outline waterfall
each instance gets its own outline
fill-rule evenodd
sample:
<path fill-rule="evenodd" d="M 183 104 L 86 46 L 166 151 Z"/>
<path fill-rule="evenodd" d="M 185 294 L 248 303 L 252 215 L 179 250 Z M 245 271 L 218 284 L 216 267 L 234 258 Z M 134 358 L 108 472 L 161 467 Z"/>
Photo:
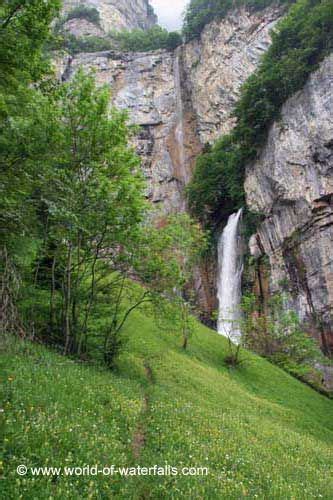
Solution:
<path fill-rule="evenodd" d="M 176 120 L 175 138 L 177 143 L 179 155 L 179 164 L 180 174 L 185 185 L 190 181 L 186 167 L 186 162 L 184 142 L 184 115 L 182 93 L 180 60 L 181 56 L 182 47 L 180 45 L 175 51 L 174 68 L 175 87 L 176 103 Z"/>
<path fill-rule="evenodd" d="M 229 217 L 228 222 L 219 239 L 218 246 L 218 281 L 217 285 L 219 305 L 218 328 L 218 333 L 229 338 L 235 343 L 239 343 L 241 334 L 239 325 L 240 315 L 241 287 L 241 281 L 243 269 L 243 265 L 240 245 L 241 244 L 239 230 L 242 212 L 242 208 L 238 212 L 233 214 Z"/>

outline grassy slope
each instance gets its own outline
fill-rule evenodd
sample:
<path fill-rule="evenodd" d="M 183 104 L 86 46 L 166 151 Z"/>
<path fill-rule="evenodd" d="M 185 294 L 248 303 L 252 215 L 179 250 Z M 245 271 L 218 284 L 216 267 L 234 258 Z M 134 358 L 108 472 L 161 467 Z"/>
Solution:
<path fill-rule="evenodd" d="M 0 483 L 4 498 L 72 498 L 197 498 L 214 499 L 263 498 L 300 499 L 333 497 L 332 458 L 333 430 L 333 403 L 265 361 L 248 353 L 242 354 L 247 361 L 240 369 L 230 371 L 222 365 L 227 348 L 225 340 L 213 332 L 199 325 L 186 354 L 179 347 L 180 339 L 171 334 L 158 332 L 151 319 L 136 312 L 126 330 L 129 341 L 120 361 L 118 375 L 99 368 L 76 363 L 38 346 L 19 342 L 7 346 L 1 357 L 6 369 L 4 389 L 8 402 L 5 407 L 6 432 L 5 453 L 5 478 Z M 209 466 L 209 477 L 140 477 L 123 479 L 118 477 L 45 478 L 17 477 L 15 467 L 21 463 L 34 466 L 51 465 L 55 466 L 95 464 L 125 466 L 137 464 L 144 466 L 162 465 L 166 462 L 174 466 Z M 133 451 L 133 442 L 139 431 L 145 435 L 145 443 L 138 458 Z M 151 368 L 153 377 L 147 377 L 147 366 Z"/>

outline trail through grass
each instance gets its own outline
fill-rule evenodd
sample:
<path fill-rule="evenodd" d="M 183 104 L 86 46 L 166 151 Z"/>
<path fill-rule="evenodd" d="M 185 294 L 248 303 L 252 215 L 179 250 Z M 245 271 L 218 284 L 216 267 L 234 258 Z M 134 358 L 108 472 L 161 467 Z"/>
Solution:
<path fill-rule="evenodd" d="M 227 342 L 214 332 L 198 324 L 187 351 L 181 349 L 181 338 L 165 331 L 161 333 L 148 315 L 137 312 L 123 332 L 128 341 L 119 361 L 118 373 L 113 373 L 97 365 L 67 359 L 38 345 L 16 340 L 3 343 L 1 353 L 5 437 L 3 453 L 2 497 L 8 499 L 80 498 L 159 499 L 232 499 L 247 498 L 276 499 L 333 498 L 332 456 L 333 442 L 333 402 L 304 385 L 276 367 L 250 353 L 243 352 L 244 364 L 237 370 L 228 370 L 223 362 L 228 350 Z M 148 475 L 125 477 L 120 475 L 67 477 L 63 475 L 46 477 L 18 476 L 15 469 L 20 463 L 32 467 L 50 466 L 57 467 L 91 465 L 125 467 L 173 466 L 178 468 L 178 475 Z M 181 474 L 183 467 L 208 467 L 208 475 L 189 476 Z"/>

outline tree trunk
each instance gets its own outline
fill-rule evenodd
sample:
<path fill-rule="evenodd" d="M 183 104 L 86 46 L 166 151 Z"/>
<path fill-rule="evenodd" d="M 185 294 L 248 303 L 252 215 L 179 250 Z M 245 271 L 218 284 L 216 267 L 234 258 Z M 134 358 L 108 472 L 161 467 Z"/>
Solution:
<path fill-rule="evenodd" d="M 51 281 L 50 302 L 50 331 L 51 335 L 54 328 L 55 320 L 55 309 L 54 305 L 55 289 L 55 275 L 56 261 L 56 257 L 54 256 L 53 258 L 51 272 Z"/>
<path fill-rule="evenodd" d="M 65 343 L 64 354 L 68 354 L 70 346 L 71 338 L 71 323 L 70 318 L 71 310 L 70 312 L 71 300 L 71 277 L 72 255 L 72 247 L 70 243 L 68 250 L 66 270 L 65 281 L 65 339 Z"/>

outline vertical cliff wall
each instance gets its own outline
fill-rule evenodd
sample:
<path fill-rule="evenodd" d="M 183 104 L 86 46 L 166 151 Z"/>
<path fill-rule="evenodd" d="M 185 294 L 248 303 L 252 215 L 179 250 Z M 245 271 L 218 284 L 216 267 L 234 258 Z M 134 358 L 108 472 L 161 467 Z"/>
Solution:
<path fill-rule="evenodd" d="M 212 23 L 205 28 L 200 39 L 191 42 L 173 52 L 161 51 L 146 53 L 121 53 L 111 52 L 79 54 L 72 59 L 66 58 L 59 63 L 59 70 L 65 80 L 79 67 L 95 71 L 97 82 L 109 85 L 115 106 L 129 110 L 130 120 L 141 127 L 137 146 L 149 184 L 149 197 L 153 203 L 158 203 L 167 212 L 180 207 L 184 185 L 190 178 L 195 158 L 206 142 L 211 142 L 231 129 L 233 122 L 231 115 L 241 86 L 258 65 L 260 58 L 270 44 L 270 31 L 282 14 L 281 9 L 269 8 L 259 12 L 250 13 L 244 9 L 235 10 L 224 20 Z M 125 2 L 128 8 L 148 3 L 142 0 Z M 95 0 L 99 7 L 113 1 Z M 119 10 L 122 2 L 117 2 Z"/>
<path fill-rule="evenodd" d="M 333 118 L 333 55 L 324 61 L 319 70 L 312 75 L 303 90 L 287 101 L 283 107 L 280 120 L 271 127 L 267 143 L 256 162 L 248 166 L 245 185 L 248 205 L 253 210 L 263 214 L 264 220 L 260 226 L 257 234 L 252 240 L 252 253 L 258 257 L 264 253 L 270 258 L 270 285 L 272 291 L 284 290 L 289 293 L 290 302 L 299 315 L 308 325 L 309 331 L 320 339 L 324 350 L 328 353 L 333 351 Z"/>
<path fill-rule="evenodd" d="M 284 12 L 282 8 L 269 7 L 261 11 L 251 13 L 243 8 L 232 11 L 226 18 L 221 21 L 212 22 L 203 31 L 200 38 L 185 45 L 184 52 L 184 63 L 192 98 L 193 106 L 197 119 L 199 137 L 202 144 L 214 141 L 222 135 L 228 133 L 235 123 L 231 115 L 239 95 L 240 87 L 257 67 L 261 57 L 268 48 L 271 42 L 271 31 Z"/>

